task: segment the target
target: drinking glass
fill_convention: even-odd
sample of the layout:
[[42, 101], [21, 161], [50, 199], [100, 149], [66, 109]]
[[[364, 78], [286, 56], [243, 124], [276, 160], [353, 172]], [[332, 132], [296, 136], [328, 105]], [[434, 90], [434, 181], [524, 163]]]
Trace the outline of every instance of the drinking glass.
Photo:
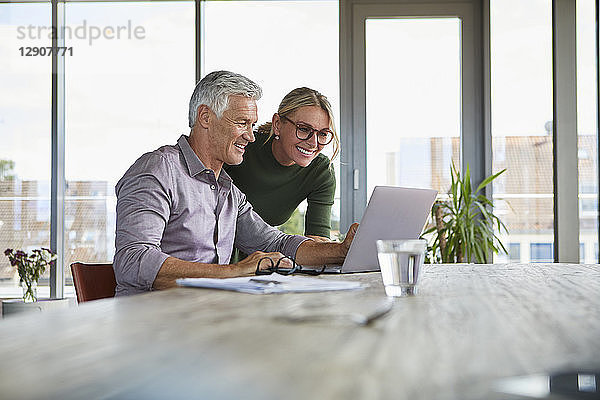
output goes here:
[[427, 244], [426, 240], [418, 239], [401, 239], [397, 240], [377, 240], [378, 258], [385, 290], [387, 295], [396, 297], [403, 296], [408, 296], [416, 294], [416, 287], [425, 255]]

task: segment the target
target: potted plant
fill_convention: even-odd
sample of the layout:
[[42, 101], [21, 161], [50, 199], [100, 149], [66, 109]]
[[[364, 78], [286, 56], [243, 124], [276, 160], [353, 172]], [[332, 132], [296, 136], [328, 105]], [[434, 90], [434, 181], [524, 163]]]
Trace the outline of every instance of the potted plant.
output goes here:
[[39, 249], [35, 249], [29, 254], [21, 250], [6, 249], [4, 253], [9, 259], [12, 266], [16, 266], [19, 274], [21, 285], [23, 289], [23, 298], [24, 302], [33, 302], [37, 301], [37, 283], [40, 277], [45, 271], [47, 266], [56, 259], [56, 255], [51, 250], [44, 248]]
[[493, 203], [486, 197], [480, 193], [482, 189], [503, 173], [505, 169], [484, 179], [474, 192], [472, 188], [470, 174], [468, 165], [463, 177], [452, 163], [451, 168], [451, 185], [449, 191], [449, 199], [445, 201], [436, 201], [432, 208], [433, 226], [424, 232], [423, 236], [430, 236], [430, 245], [428, 249], [429, 262], [454, 263], [470, 262], [487, 263], [488, 257], [491, 253], [507, 252], [504, 246], [494, 231], [495, 226], [500, 233], [503, 229], [508, 234], [506, 226], [493, 212]]

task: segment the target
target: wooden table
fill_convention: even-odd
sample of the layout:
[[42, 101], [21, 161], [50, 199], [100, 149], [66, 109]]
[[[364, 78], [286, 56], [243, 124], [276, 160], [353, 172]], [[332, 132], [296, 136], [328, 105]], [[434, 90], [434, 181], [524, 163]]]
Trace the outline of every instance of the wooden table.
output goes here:
[[[79, 307], [0, 321], [0, 399], [121, 399], [219, 398], [224, 399], [447, 399], [508, 398], [494, 394], [493, 383], [499, 378], [536, 373], [551, 373], [564, 370], [600, 370], [600, 265], [511, 264], [507, 265], [426, 265], [417, 296], [396, 299], [392, 312], [368, 326], [360, 326], [341, 316], [353, 310], [368, 311], [385, 297], [378, 273], [325, 277], [329, 279], [361, 280], [371, 286], [363, 291], [273, 295], [253, 295], [201, 289], [184, 288], [88, 303]], [[319, 321], [294, 323], [284, 318], [287, 314], [339, 316]]]

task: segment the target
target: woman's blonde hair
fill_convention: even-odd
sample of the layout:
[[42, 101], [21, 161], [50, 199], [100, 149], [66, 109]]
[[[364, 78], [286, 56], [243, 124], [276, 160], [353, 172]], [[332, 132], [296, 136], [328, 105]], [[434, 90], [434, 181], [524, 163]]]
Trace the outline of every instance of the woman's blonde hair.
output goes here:
[[[333, 112], [330, 103], [326, 97], [316, 90], [305, 87], [301, 87], [292, 90], [282, 99], [277, 112], [280, 116], [288, 116], [292, 114], [297, 110], [303, 107], [310, 106], [316, 106], [321, 108], [328, 114], [329, 122], [329, 128], [333, 133], [333, 138], [334, 150], [331, 159], [333, 160], [339, 152], [340, 142], [335, 126]], [[268, 134], [268, 141], [274, 134], [274, 132], [271, 121], [260, 125], [257, 129], [258, 133], [263, 134]]]

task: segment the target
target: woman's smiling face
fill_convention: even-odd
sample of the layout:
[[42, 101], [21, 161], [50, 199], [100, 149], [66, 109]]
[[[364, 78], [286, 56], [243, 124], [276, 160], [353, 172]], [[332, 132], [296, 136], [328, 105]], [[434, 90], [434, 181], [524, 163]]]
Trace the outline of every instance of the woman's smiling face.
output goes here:
[[296, 135], [296, 124], [300, 123], [311, 126], [315, 130], [329, 129], [329, 118], [327, 112], [318, 106], [304, 106], [284, 118], [279, 117], [276, 113], [273, 118], [273, 123], [275, 134], [279, 136], [279, 140], [273, 140], [272, 150], [275, 157], [280, 164], [286, 166], [296, 164], [302, 167], [308, 166], [312, 161], [322, 150], [325, 146], [317, 143], [317, 135], [313, 134], [308, 140], [299, 140]]

